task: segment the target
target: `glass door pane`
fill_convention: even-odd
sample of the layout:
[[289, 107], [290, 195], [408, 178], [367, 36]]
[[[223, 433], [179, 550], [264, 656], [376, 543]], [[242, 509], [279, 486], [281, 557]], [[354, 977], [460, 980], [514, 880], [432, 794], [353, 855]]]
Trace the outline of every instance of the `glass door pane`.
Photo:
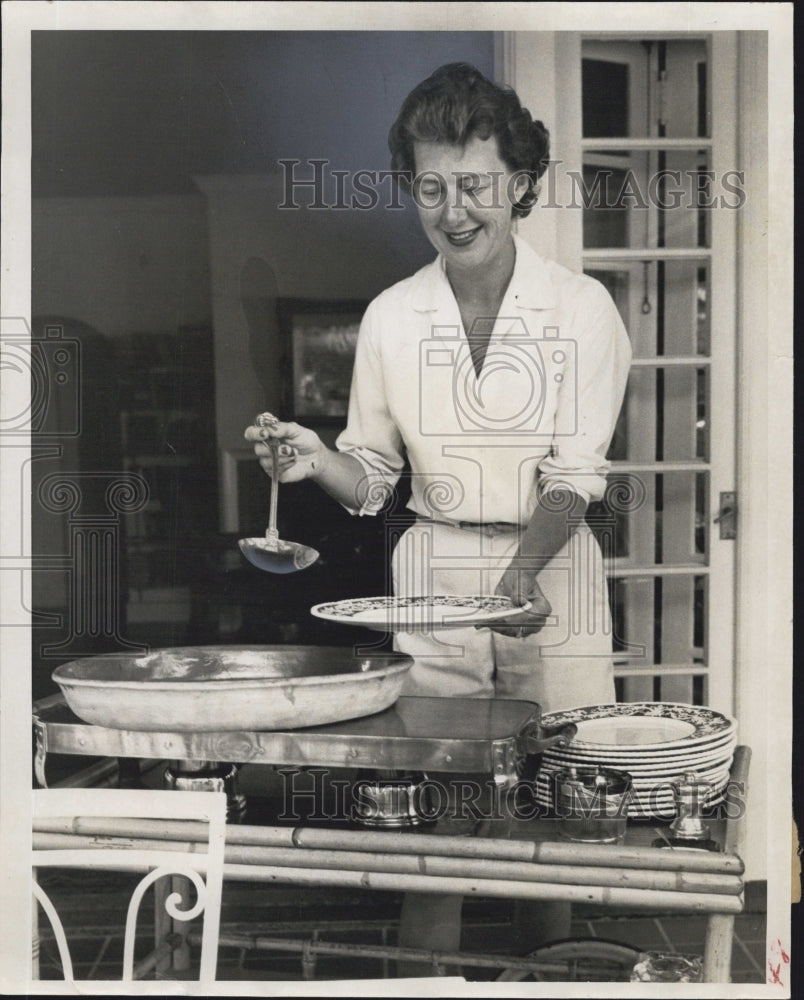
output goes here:
[[709, 457], [711, 227], [707, 218], [712, 157], [707, 41], [583, 41], [582, 50], [583, 163], [575, 185], [583, 212], [584, 267], [609, 289], [632, 339], [634, 359], [625, 401], [609, 455], [614, 466], [603, 502], [589, 507], [589, 521], [601, 540], [606, 532], [617, 657], [619, 696], [625, 700], [657, 699], [700, 703], [706, 696], [704, 654], [708, 592]]
[[660, 126], [666, 138], [711, 137], [708, 60], [708, 46], [705, 38], [692, 39], [583, 40], [581, 53], [582, 123], [583, 138], [605, 138], [609, 137], [637, 139], [656, 135]]

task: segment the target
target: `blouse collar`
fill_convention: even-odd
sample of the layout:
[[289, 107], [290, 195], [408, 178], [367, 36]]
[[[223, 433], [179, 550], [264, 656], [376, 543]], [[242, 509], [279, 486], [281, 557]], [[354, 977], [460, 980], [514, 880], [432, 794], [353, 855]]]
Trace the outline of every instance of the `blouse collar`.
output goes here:
[[[526, 309], [550, 309], [556, 306], [556, 293], [546, 260], [540, 256], [519, 235], [513, 234], [516, 256], [514, 271], [505, 294], [503, 307], [515, 306]], [[420, 312], [436, 311], [447, 307], [455, 300], [446, 275], [444, 257], [440, 255], [413, 276], [413, 308]]]

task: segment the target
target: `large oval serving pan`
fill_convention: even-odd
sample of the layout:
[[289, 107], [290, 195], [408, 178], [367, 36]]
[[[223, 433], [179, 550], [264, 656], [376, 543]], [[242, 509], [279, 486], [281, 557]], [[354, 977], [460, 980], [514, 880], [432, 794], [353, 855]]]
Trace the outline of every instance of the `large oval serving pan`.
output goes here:
[[380, 712], [396, 702], [413, 658], [397, 653], [357, 656], [351, 647], [277, 646], [228, 647], [212, 646], [160, 649], [145, 655], [113, 654], [84, 658], [61, 665], [52, 673], [70, 708], [83, 721], [106, 727], [140, 731], [254, 731], [303, 728], [336, 722]]

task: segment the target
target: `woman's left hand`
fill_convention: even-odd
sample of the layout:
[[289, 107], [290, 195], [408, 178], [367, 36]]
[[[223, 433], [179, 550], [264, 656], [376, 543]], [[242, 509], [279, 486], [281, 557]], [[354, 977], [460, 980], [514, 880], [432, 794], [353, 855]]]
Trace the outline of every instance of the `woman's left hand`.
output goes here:
[[521, 638], [538, 633], [544, 626], [551, 611], [551, 606], [538, 584], [535, 575], [526, 571], [515, 569], [508, 567], [496, 589], [495, 594], [509, 597], [518, 607], [530, 602], [531, 607], [527, 610], [499, 620], [489, 626], [493, 631], [512, 638]]

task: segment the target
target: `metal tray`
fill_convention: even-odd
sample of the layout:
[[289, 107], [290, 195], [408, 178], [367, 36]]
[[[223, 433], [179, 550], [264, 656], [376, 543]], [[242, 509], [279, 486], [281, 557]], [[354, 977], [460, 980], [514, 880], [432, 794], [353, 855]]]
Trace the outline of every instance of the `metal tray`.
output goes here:
[[33, 720], [37, 746], [37, 775], [41, 786], [46, 786], [45, 765], [48, 754], [136, 759], [229, 762], [305, 767], [364, 768], [468, 774], [481, 773], [514, 780], [517, 756], [527, 751], [527, 735], [539, 719], [539, 706], [530, 702], [489, 699], [400, 697], [392, 706], [377, 714], [304, 729], [257, 731], [135, 731], [87, 724], [78, 719], [59, 693], [35, 703]]
[[238, 647], [216, 646], [161, 649], [146, 655], [113, 654], [84, 658], [60, 666], [52, 673], [70, 708], [81, 720], [100, 726], [131, 731], [227, 731], [293, 729], [337, 722], [378, 713], [396, 702], [413, 661], [408, 655], [394, 653], [357, 656], [351, 647], [282, 646]]

